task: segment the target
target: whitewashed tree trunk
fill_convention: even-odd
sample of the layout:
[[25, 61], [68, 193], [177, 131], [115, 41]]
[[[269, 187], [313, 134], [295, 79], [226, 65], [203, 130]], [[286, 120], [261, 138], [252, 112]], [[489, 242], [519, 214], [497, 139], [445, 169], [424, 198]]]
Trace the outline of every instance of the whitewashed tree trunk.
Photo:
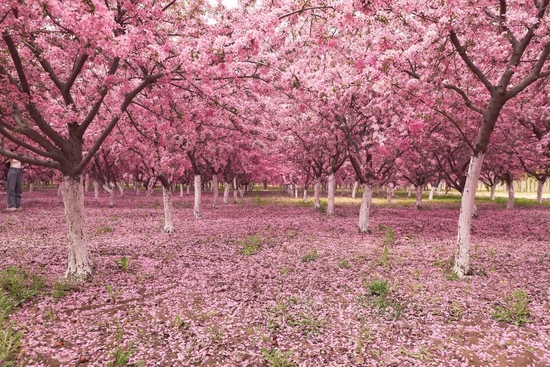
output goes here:
[[320, 178], [316, 178], [314, 186], [314, 207], [316, 208], [320, 208]]
[[30, 182], [29, 185], [29, 191], [27, 192], [31, 193], [33, 192], [34, 186], [33, 182]]
[[214, 174], [212, 178], [212, 184], [213, 196], [213, 200], [212, 207], [217, 209], [218, 205], [219, 190], [218, 185], [218, 179], [217, 175]]
[[228, 182], [224, 182], [224, 189], [223, 202], [224, 204], [228, 204], [229, 201], [230, 185]]
[[546, 179], [542, 180], [537, 180], [537, 194], [536, 203], [541, 204], [542, 202], [543, 190]]
[[493, 201], [495, 200], [495, 194], [496, 188], [496, 184], [490, 187], [490, 200]]
[[355, 200], [356, 196], [358, 187], [358, 181], [356, 180], [353, 185], [352, 194], [352, 198], [354, 198]]
[[135, 182], [134, 187], [135, 187], [136, 195], [137, 196], [139, 196], [140, 192], [140, 184], [137, 182]]
[[191, 185], [190, 183], [186, 185], [186, 193], [188, 196], [191, 195], [190, 189]]
[[432, 186], [430, 190], [429, 196], [428, 200], [433, 201], [434, 199], [434, 195], [436, 190], [436, 186]]
[[93, 182], [94, 192], [94, 199], [96, 203], [99, 203], [99, 184], [98, 182], [94, 180]]
[[87, 174], [83, 177], [85, 177], [84, 182], [84, 191], [87, 192], [89, 191], [89, 183], [90, 179], [89, 178], [89, 174]]
[[421, 185], [417, 185], [416, 188], [416, 207], [417, 209], [421, 209], [422, 207], [422, 200], [423, 186]]
[[294, 184], [294, 198], [297, 199], [299, 198], [298, 189], [298, 185], [296, 184]]
[[179, 184], [180, 192], [180, 197], [183, 197], [184, 195], [184, 191], [183, 184]]
[[124, 196], [124, 187], [118, 182], [116, 182], [116, 186], [119, 191], [120, 197], [123, 198]]
[[391, 205], [394, 191], [395, 189], [393, 183], [389, 183], [387, 186], [387, 204], [390, 205]]
[[413, 191], [410, 185], [407, 187], [407, 197], [411, 197], [412, 195], [412, 191]]
[[513, 182], [507, 182], [508, 195], [508, 199], [506, 208], [509, 209], [514, 209], [515, 193], [514, 187]]
[[173, 223], [173, 219], [172, 215], [173, 211], [172, 194], [172, 190], [170, 186], [166, 187], [163, 184], [163, 199], [164, 213], [165, 223], [163, 231], [166, 233], [174, 233], [175, 231]]
[[440, 196], [441, 195], [442, 183], [441, 181], [440, 181], [437, 186], [437, 196]]
[[114, 183], [113, 185], [112, 183], [108, 185], [110, 186], [104, 185], [101, 187], [108, 193], [109, 197], [109, 205], [110, 207], [114, 207], [114, 194], [115, 196]]
[[201, 176], [200, 174], [198, 175], [194, 175], [194, 209], [193, 214], [195, 218], [200, 218], [202, 217], [201, 208], [201, 194], [202, 196], [201, 187], [202, 187], [201, 182]]
[[369, 233], [370, 217], [370, 211], [372, 200], [373, 189], [372, 185], [366, 184], [361, 185], [363, 190], [362, 200], [360, 208], [358, 229], [360, 233]]
[[459, 277], [463, 277], [470, 272], [470, 243], [471, 223], [473, 215], [475, 203], [475, 197], [478, 180], [482, 164], [484, 158], [484, 154], [480, 153], [471, 157], [463, 194], [462, 195], [458, 227], [457, 246], [454, 259], [454, 271]]
[[307, 203], [308, 201], [308, 194], [307, 187], [304, 187], [303, 191], [303, 195], [302, 199], [304, 203]]
[[326, 213], [329, 217], [334, 215], [334, 203], [336, 186], [335, 175], [334, 173], [331, 173], [328, 178], [328, 201]]
[[236, 177], [233, 180], [233, 187], [234, 191], [233, 192], [233, 196], [234, 200], [237, 200], [238, 198], [238, 189]]
[[86, 279], [92, 275], [92, 270], [89, 252], [87, 248], [84, 213], [84, 197], [83, 184], [80, 177], [73, 177], [65, 176], [62, 188], [62, 195], [64, 204], [66, 221], [68, 229], [68, 266], [65, 276], [69, 278]]

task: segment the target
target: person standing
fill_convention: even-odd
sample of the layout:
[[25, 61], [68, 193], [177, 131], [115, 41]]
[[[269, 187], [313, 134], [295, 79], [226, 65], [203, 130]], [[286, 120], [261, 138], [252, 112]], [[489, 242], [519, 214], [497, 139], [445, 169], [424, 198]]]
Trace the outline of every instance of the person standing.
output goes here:
[[10, 162], [10, 168], [8, 172], [7, 179], [7, 210], [15, 210], [21, 208], [22, 186], [23, 180], [23, 174], [21, 166], [21, 162], [13, 158]]

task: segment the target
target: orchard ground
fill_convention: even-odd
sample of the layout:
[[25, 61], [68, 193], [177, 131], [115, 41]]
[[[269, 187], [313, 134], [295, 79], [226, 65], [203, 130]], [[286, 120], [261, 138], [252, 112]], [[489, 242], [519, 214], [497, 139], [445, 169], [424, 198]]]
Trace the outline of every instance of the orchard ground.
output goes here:
[[176, 234], [163, 234], [162, 196], [157, 192], [150, 197], [127, 190], [124, 198], [117, 197], [114, 208], [108, 208], [106, 196], [98, 205], [87, 192], [86, 203], [88, 241], [96, 267], [92, 281], [73, 285], [62, 280], [66, 262], [66, 231], [62, 204], [55, 189], [44, 189], [23, 195], [24, 210], [0, 214], [2, 287], [10, 288], [6, 279], [22, 272], [45, 283], [35, 282], [38, 293], [15, 308], [8, 318], [12, 333], [23, 332], [21, 347], [10, 356], [17, 366], [475, 366], [550, 366], [550, 205], [519, 199], [516, 209], [506, 211], [504, 203], [478, 202], [480, 217], [473, 221], [471, 257], [475, 274], [459, 281], [451, 271], [459, 210], [458, 199], [449, 195], [425, 202], [422, 211], [414, 208], [414, 198], [396, 198], [390, 207], [383, 198], [376, 199], [371, 215], [372, 234], [361, 235], [357, 230], [359, 199], [337, 198], [336, 217], [328, 218], [324, 213], [276, 191], [253, 191], [239, 200], [212, 210], [210, 194], [203, 195], [203, 219], [192, 218], [192, 196], [174, 197]]

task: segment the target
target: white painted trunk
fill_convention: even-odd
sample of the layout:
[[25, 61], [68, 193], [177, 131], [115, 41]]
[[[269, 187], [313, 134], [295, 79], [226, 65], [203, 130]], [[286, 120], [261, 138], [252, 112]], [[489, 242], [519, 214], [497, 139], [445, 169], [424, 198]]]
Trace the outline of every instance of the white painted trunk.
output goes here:
[[184, 191], [183, 184], [181, 184], [179, 185], [180, 189], [180, 197], [183, 197], [184, 195]]
[[422, 207], [422, 199], [423, 187], [422, 185], [418, 185], [417, 187], [416, 185], [416, 205], [417, 209], [421, 209]]
[[394, 191], [394, 186], [391, 182], [387, 187], [387, 204], [390, 205], [391, 205]]
[[85, 177], [84, 186], [85, 184], [84, 188], [84, 191], [87, 192], [89, 191], [89, 174], [86, 174]]
[[235, 177], [233, 180], [233, 190], [234, 188], [233, 194], [234, 200], [237, 200], [238, 198], [238, 190], [237, 181]]
[[191, 183], [187, 184], [186, 189], [186, 193], [187, 195], [191, 195], [190, 188], [191, 184], [189, 184]]
[[224, 189], [223, 202], [224, 204], [228, 204], [229, 201], [230, 185], [228, 182], [224, 182]]
[[334, 204], [336, 185], [335, 177], [334, 173], [331, 173], [328, 178], [328, 201], [326, 213], [329, 217], [334, 215]]
[[437, 186], [437, 196], [440, 196], [441, 194], [442, 184], [440, 181]]
[[194, 201], [194, 209], [193, 214], [195, 218], [199, 218], [202, 216], [201, 209], [201, 194], [202, 196], [201, 187], [201, 175], [195, 175], [194, 178], [194, 194], [195, 192]]
[[496, 185], [494, 185], [490, 187], [490, 200], [493, 201], [495, 200], [495, 197]]
[[544, 185], [546, 180], [537, 180], [537, 195], [536, 202], [539, 204], [543, 203], [542, 202], [543, 191]]
[[508, 199], [506, 208], [508, 209], [512, 209], [514, 208], [515, 194], [514, 188], [513, 181], [509, 183], [507, 183], [508, 193]]
[[436, 190], [436, 186], [432, 186], [430, 190], [428, 201], [429, 200], [431, 201], [434, 200], [434, 195]]
[[164, 213], [165, 223], [163, 231], [166, 233], [174, 233], [175, 231], [173, 223], [173, 219], [172, 214], [173, 214], [172, 191], [169, 185], [167, 188], [163, 184], [163, 199]]
[[97, 204], [99, 201], [99, 183], [97, 181], [93, 181], [94, 193], [94, 199]]
[[373, 189], [372, 185], [367, 184], [363, 184], [362, 187], [363, 191], [362, 200], [360, 208], [358, 229], [360, 233], [369, 233], [370, 215], [370, 211], [372, 199]]
[[136, 196], [139, 196], [140, 192], [140, 184], [136, 182], [135, 184]]
[[124, 187], [118, 182], [116, 182], [116, 186], [119, 191], [120, 197], [123, 198], [124, 196]]
[[115, 185], [111, 184], [111, 186], [103, 185], [102, 188], [108, 193], [109, 197], [109, 205], [110, 207], [114, 207], [114, 198], [115, 192], [113, 186]]
[[84, 212], [84, 196], [83, 185], [80, 177], [71, 178], [65, 175], [62, 187], [62, 194], [68, 231], [68, 266], [65, 276], [68, 277], [82, 279], [89, 278], [92, 274], [92, 270], [89, 252], [87, 247], [86, 238]]
[[303, 192], [303, 197], [302, 199], [304, 203], [307, 203], [308, 199], [308, 192], [306, 187], [304, 187]]
[[294, 195], [295, 199], [298, 199], [299, 195], [298, 192], [298, 185], [296, 184], [294, 184]]
[[471, 223], [474, 212], [476, 188], [482, 164], [484, 157], [484, 153], [477, 156], [472, 156], [469, 166], [464, 191], [462, 195], [461, 206], [458, 227], [457, 246], [454, 259], [454, 270], [459, 277], [463, 277], [470, 272], [470, 245]]
[[320, 208], [320, 178], [318, 178], [315, 180], [314, 189], [314, 207], [316, 208]]
[[213, 201], [212, 206], [213, 208], [217, 208], [218, 206], [219, 190], [218, 185], [218, 179], [217, 175], [213, 175], [212, 181]]
[[355, 200], [356, 197], [358, 185], [358, 181], [355, 181], [353, 185], [352, 194], [352, 198], [354, 198]]
[[29, 193], [32, 193], [34, 188], [34, 185], [31, 181], [29, 184]]

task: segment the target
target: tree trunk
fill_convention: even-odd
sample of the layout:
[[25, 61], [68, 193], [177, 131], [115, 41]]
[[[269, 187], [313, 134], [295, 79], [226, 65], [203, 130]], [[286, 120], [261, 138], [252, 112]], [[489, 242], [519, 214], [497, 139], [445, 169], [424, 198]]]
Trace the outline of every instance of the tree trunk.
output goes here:
[[463, 194], [462, 195], [458, 227], [457, 246], [454, 259], [454, 270], [460, 278], [470, 273], [470, 241], [471, 223], [474, 210], [477, 184], [484, 156], [483, 152], [478, 155], [473, 155], [470, 162]]
[[294, 198], [297, 199], [299, 198], [298, 189], [298, 185], [296, 184], [294, 184]]
[[186, 193], [188, 196], [191, 195], [190, 188], [191, 184], [189, 182], [186, 186]]
[[356, 197], [358, 186], [358, 181], [356, 180], [353, 185], [352, 194], [352, 198], [355, 199]]
[[431, 201], [435, 200], [434, 199], [434, 195], [436, 190], [436, 186], [432, 186], [430, 190], [429, 196], [428, 200]]
[[224, 189], [223, 202], [224, 204], [228, 204], [230, 189], [230, 184], [228, 182], [224, 182]]
[[390, 205], [391, 205], [394, 191], [394, 185], [391, 183], [387, 185], [387, 204]]
[[136, 196], [139, 196], [140, 190], [140, 184], [136, 182], [135, 184]]
[[233, 180], [233, 189], [234, 187], [233, 195], [235, 202], [238, 198], [238, 189], [236, 177]]
[[542, 202], [543, 190], [546, 179], [545, 177], [543, 180], [537, 180], [537, 194], [536, 203], [541, 204]]
[[218, 178], [216, 174], [214, 174], [212, 178], [212, 184], [213, 196], [213, 200], [212, 207], [217, 209], [218, 205], [219, 190], [218, 185]]
[[124, 196], [124, 187], [118, 182], [116, 182], [116, 186], [119, 191], [120, 197], [123, 198]]
[[416, 207], [417, 209], [421, 209], [422, 207], [422, 200], [423, 186], [421, 185], [417, 185], [416, 188]]
[[175, 231], [173, 223], [172, 212], [173, 214], [172, 191], [170, 185], [167, 186], [163, 185], [163, 201], [164, 213], [165, 223], [163, 231], [166, 233], [174, 233]]
[[84, 186], [84, 191], [87, 192], [89, 191], [89, 174], [87, 174], [85, 175]]
[[178, 196], [183, 197], [184, 195], [184, 190], [183, 185], [181, 182], [179, 185], [180, 191], [180, 195]]
[[437, 196], [441, 196], [442, 182], [440, 181], [437, 186]]
[[304, 203], [307, 203], [308, 201], [308, 191], [307, 186], [304, 186], [303, 193], [303, 197], [302, 199]]
[[91, 277], [92, 271], [90, 257], [86, 242], [86, 238], [84, 212], [84, 197], [83, 184], [80, 176], [74, 177], [65, 176], [62, 188], [62, 195], [64, 204], [67, 227], [68, 227], [68, 265], [65, 277], [70, 278], [85, 279]]
[[316, 208], [320, 208], [320, 178], [318, 178], [315, 180], [314, 189], [314, 207]]
[[369, 233], [370, 213], [371, 204], [372, 200], [373, 189], [372, 185], [366, 184], [366, 183], [362, 185], [363, 192], [362, 199], [359, 216], [359, 224], [358, 228], [360, 233]]
[[114, 197], [115, 193], [114, 188], [114, 184], [110, 184], [109, 186], [105, 185], [102, 186], [103, 189], [108, 193], [109, 197], [109, 205], [110, 207], [114, 207]]
[[490, 200], [493, 201], [495, 200], [495, 194], [496, 188], [496, 184], [490, 187]]
[[194, 209], [193, 214], [195, 218], [199, 218], [202, 217], [201, 208], [201, 194], [202, 196], [201, 187], [202, 189], [201, 180], [201, 175], [199, 174], [195, 174], [197, 175], [194, 175]]
[[513, 181], [508, 181], [510, 182], [507, 182], [508, 195], [508, 199], [506, 208], [508, 209], [512, 209], [514, 208], [515, 194], [514, 188]]
[[30, 182], [29, 185], [29, 191], [27, 192], [32, 193], [34, 188], [33, 182]]
[[336, 185], [335, 178], [335, 174], [331, 173], [328, 178], [328, 201], [326, 213], [329, 217], [334, 215], [334, 204]]
[[94, 199], [96, 203], [99, 203], [99, 184], [98, 182], [94, 180], [93, 182], [94, 192]]

